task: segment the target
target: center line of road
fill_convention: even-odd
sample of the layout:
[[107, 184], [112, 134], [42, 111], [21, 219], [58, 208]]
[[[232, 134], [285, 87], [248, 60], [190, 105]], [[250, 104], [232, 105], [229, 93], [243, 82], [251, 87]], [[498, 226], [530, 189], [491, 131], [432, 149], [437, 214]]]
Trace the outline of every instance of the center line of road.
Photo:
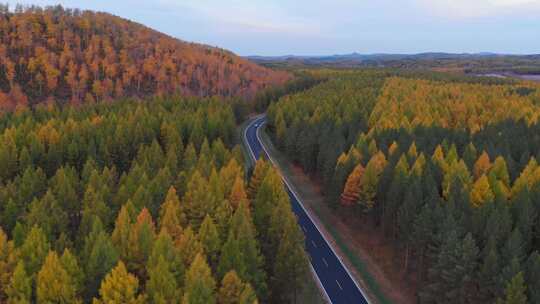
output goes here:
[[342, 286], [340, 285], [339, 281], [336, 280], [336, 282], [337, 284], [341, 291], [342, 290], [343, 290]]
[[327, 268], [328, 266], [328, 264], [326, 260], [324, 259], [326, 258], [322, 258], [323, 261], [326, 266]]
[[303, 226], [301, 226], [305, 233], [306, 232], [307, 232], [306, 228]]
[[311, 241], [314, 247], [318, 247], [317, 246], [313, 240]]

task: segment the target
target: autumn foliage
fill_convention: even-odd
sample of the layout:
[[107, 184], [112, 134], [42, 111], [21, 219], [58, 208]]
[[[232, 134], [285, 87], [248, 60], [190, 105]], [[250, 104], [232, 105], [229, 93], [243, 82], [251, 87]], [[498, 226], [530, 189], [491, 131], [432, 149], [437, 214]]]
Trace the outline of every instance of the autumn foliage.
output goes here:
[[540, 303], [540, 167], [537, 161], [540, 157], [540, 88], [537, 83], [497, 80], [439, 73], [385, 70], [331, 71], [319, 70], [328, 75], [328, 80], [308, 90], [284, 97], [270, 106], [268, 128], [278, 147], [321, 182], [325, 200], [336, 213], [350, 229], [360, 229], [373, 223], [366, 231], [380, 230], [381, 240], [395, 249], [393, 258], [381, 262], [392, 265], [391, 271], [415, 288], [418, 303]]
[[59, 6], [43, 8], [17, 6], [14, 11], [8, 11], [7, 6], [1, 6], [0, 11], [0, 110], [10, 110], [39, 103], [66, 102], [75, 103], [109, 101], [119, 97], [157, 95], [180, 93], [185, 95], [206, 96], [218, 95], [223, 96], [253, 97], [259, 89], [283, 83], [289, 77], [286, 73], [273, 71], [244, 60], [225, 50], [179, 40], [155, 31], [140, 24], [105, 13], [65, 9]]
[[247, 303], [289, 303], [301, 289], [308, 274], [308, 260], [305, 253], [303, 236], [282, 183], [275, 169], [259, 160], [257, 174], [251, 178], [248, 196], [242, 151], [233, 141], [236, 128], [233, 106], [215, 98], [171, 97], [155, 98], [144, 101], [125, 100], [112, 103], [87, 104], [76, 106], [41, 108], [0, 116], [0, 255], [0, 303]]

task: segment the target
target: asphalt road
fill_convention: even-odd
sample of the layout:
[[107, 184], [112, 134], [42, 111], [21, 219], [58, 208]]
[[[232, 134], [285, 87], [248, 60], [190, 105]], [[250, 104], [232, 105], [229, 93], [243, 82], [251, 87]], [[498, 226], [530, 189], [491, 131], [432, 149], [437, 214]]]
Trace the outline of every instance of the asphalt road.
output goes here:
[[[305, 236], [305, 245], [311, 261], [312, 269], [329, 302], [336, 304], [342, 304], [369, 303], [358, 284], [354, 280], [345, 266], [326, 240], [311, 217], [302, 205], [300, 198], [293, 191], [286, 180], [282, 177], [291, 201], [293, 210], [298, 218], [298, 222]], [[262, 156], [272, 161], [260, 140], [258, 130], [265, 122], [266, 118], [263, 116], [254, 119], [249, 124], [244, 133], [245, 139], [249, 146], [251, 157], [257, 159]]]

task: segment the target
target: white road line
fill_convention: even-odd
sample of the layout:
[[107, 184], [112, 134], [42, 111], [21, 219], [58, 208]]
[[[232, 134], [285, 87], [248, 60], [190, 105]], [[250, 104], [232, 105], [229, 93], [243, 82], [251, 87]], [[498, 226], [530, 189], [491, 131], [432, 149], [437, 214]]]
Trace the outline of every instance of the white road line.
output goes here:
[[338, 280], [336, 280], [336, 282], [337, 284], [340, 289], [340, 290], [344, 290], [343, 289]]
[[326, 266], [327, 268], [328, 266], [328, 264], [326, 260], [324, 259], [326, 258], [322, 258], [322, 260]]
[[312, 243], [314, 247], [318, 247], [317, 246], [313, 240], [310, 242]]
[[307, 231], [305, 227], [303, 226], [301, 226], [304, 232], [307, 233]]
[[[348, 275], [362, 295], [368, 304], [372, 304], [371, 303], [368, 297], [366, 297], [363, 291], [348, 269], [345, 265], [340, 256], [336, 253], [334, 249], [329, 243], [326, 239], [325, 235], [321, 231], [321, 230], [318, 226], [317, 222], [314, 221], [310, 214], [305, 208], [298, 197], [288, 181], [287, 181], [286, 177], [282, 175], [282, 179], [298, 202], [311, 221], [315, 226], [333, 253], [337, 258], [342, 266], [346, 271]], [[262, 148], [267, 155], [271, 163], [276, 167], [277, 167], [276, 163], [268, 152], [265, 146], [260, 139], [259, 132], [259, 128], [257, 128], [256, 133], [257, 140], [260, 142]], [[261, 126], [267, 122], [262, 122], [260, 126]]]

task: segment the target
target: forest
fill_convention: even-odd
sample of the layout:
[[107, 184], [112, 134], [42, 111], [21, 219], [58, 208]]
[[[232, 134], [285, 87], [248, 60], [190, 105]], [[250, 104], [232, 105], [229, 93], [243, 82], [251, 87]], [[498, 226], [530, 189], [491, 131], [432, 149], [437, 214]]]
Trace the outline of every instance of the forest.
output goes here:
[[105, 13], [67, 9], [57, 6], [43, 8], [34, 6], [24, 7], [20, 5], [10, 9], [7, 5], [0, 5], [0, 112], [10, 111], [39, 104], [77, 104], [110, 101], [124, 97], [164, 96], [174, 94], [203, 97], [212, 96], [238, 97], [250, 99], [261, 89], [283, 84], [291, 76], [287, 73], [264, 68], [239, 57], [226, 50], [182, 41], [150, 29], [140, 24]]
[[283, 97], [278, 102], [271, 104], [268, 111], [269, 131], [277, 147], [321, 184], [327, 202], [338, 216], [343, 209], [365, 225], [371, 222], [400, 253], [394, 270], [401, 273], [404, 280], [417, 283], [416, 297], [419, 303], [540, 303], [540, 167], [537, 160], [540, 156], [540, 125], [538, 119], [540, 111], [540, 87], [539, 83], [438, 73], [380, 69], [327, 71], [327, 79], [310, 89]]
[[236, 118], [232, 106], [219, 98], [177, 97], [151, 97], [143, 101], [124, 99], [111, 104], [105, 103], [58, 107], [52, 106], [5, 114], [0, 117], [0, 256], [0, 303], [150, 303], [218, 304], [289, 303], [303, 287], [309, 267], [304, 248], [304, 240], [278, 173], [266, 162], [260, 159], [248, 177], [241, 148], [236, 145]]

